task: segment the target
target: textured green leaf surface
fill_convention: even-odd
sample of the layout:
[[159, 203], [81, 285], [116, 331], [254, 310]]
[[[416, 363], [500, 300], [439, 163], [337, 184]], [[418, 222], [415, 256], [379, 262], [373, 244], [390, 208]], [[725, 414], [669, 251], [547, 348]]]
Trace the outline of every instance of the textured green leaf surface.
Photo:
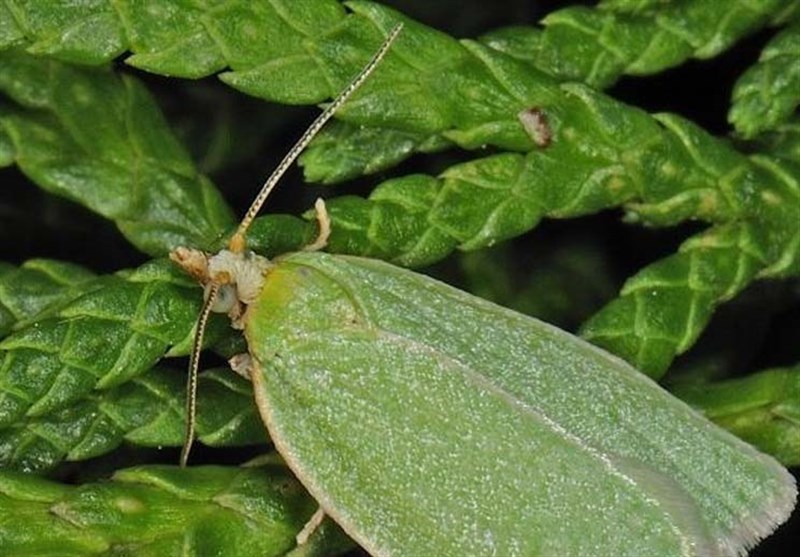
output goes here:
[[642, 14], [619, 10], [572, 7], [554, 12], [545, 17], [542, 22], [545, 28], [538, 52], [533, 53], [532, 59], [537, 66], [547, 69], [564, 79], [581, 80], [596, 86], [606, 86], [623, 74], [640, 75], [653, 73], [679, 64], [690, 58], [709, 58], [727, 48], [742, 36], [759, 28], [768, 22], [772, 14], [782, 8], [786, 2], [779, 0], [760, 0], [754, 2], [703, 0], [661, 3], [656, 9], [654, 2]]
[[[74, 404], [32, 417], [25, 416], [0, 430], [0, 463], [5, 468], [40, 473], [51, 469], [63, 461], [79, 461], [108, 453], [124, 442], [139, 446], [160, 447], [177, 447], [183, 443], [185, 434], [185, 371], [156, 367], [114, 388], [91, 392]], [[199, 377], [197, 437], [204, 444], [217, 447], [239, 446], [264, 443], [268, 438], [254, 408], [250, 383], [225, 368], [205, 372]]]
[[[19, 6], [7, 16], [5, 37], [0, 33], [0, 46], [26, 46], [30, 52], [90, 63], [111, 59], [127, 48], [134, 53], [126, 62], [159, 74], [199, 77], [230, 67], [221, 77], [227, 83], [249, 94], [281, 102], [312, 103], [333, 96], [367, 59], [375, 47], [376, 26], [386, 32], [391, 11], [379, 5], [358, 0], [346, 4], [354, 13], [349, 14], [335, 0], [307, 0], [273, 3], [226, 2], [225, 6], [177, 6], [169, 2], [149, 2], [147, 9], [100, 1], [94, 8]], [[649, 74], [682, 62], [689, 57], [711, 57], [745, 34], [759, 28], [784, 7], [782, 0], [723, 3], [713, 0], [694, 0], [664, 5], [642, 2], [603, 5], [603, 9], [572, 7], [554, 12], [544, 19], [544, 30], [517, 28], [484, 39], [494, 50], [507, 52], [562, 80], [580, 80], [599, 86], [610, 84], [623, 73]], [[377, 135], [379, 129], [390, 128], [370, 154], [362, 151], [356, 138], [350, 138], [323, 164], [322, 158], [332, 147], [323, 145], [317, 155], [307, 157], [308, 176], [330, 181], [398, 162], [416, 144], [429, 149], [432, 134], [454, 129], [472, 128], [490, 136], [486, 141], [450, 139], [471, 148], [486, 142], [506, 146], [505, 125], [497, 121], [496, 109], [508, 94], [514, 95], [513, 80], [496, 71], [488, 75], [481, 60], [476, 60], [454, 40], [424, 26], [408, 23], [398, 47], [398, 60], [375, 77], [360, 102], [341, 114], [343, 118], [377, 130], [359, 133]], [[475, 93], [497, 79], [494, 98]], [[96, 48], [91, 48], [93, 26], [103, 26]]]
[[175, 246], [185, 244], [208, 246], [233, 223], [232, 214], [220, 195], [208, 180], [197, 172], [191, 160], [172, 134], [150, 95], [137, 80], [98, 69], [81, 69], [61, 63], [9, 51], [0, 53], [0, 90], [13, 100], [14, 104], [0, 106], [0, 128], [10, 153], [2, 158], [5, 165], [15, 162], [26, 175], [47, 191], [69, 198], [114, 221], [129, 241], [151, 255], [162, 255]]
[[552, 555], [687, 554], [739, 554], [788, 516], [796, 495], [793, 478], [774, 461], [706, 421], [626, 364], [559, 330], [418, 275], [375, 260], [299, 253], [282, 258], [269, 275], [244, 327], [250, 349], [260, 368], [252, 375], [259, 408], [282, 455], [325, 510], [366, 549], [376, 555]]
[[[753, 166], [747, 158], [680, 117], [661, 115], [658, 121], [641, 111], [622, 105], [585, 87], [573, 85], [563, 89], [562, 108], [550, 112], [555, 140], [547, 149], [524, 154], [504, 153], [464, 163], [447, 169], [438, 179], [426, 176], [412, 176], [386, 181], [374, 189], [367, 203], [349, 198], [331, 200], [328, 205], [334, 220], [333, 250], [342, 251], [336, 244], [363, 245], [357, 253], [393, 259], [411, 267], [426, 264], [444, 256], [420, 243], [450, 244], [447, 248], [477, 249], [517, 235], [534, 227], [542, 217], [569, 218], [627, 203], [631, 217], [652, 225], [666, 226], [691, 218], [721, 223], [763, 210], [761, 200], [746, 189], [784, 187], [776, 177]], [[381, 245], [392, 246], [391, 252]]]
[[390, 167], [414, 153], [435, 152], [448, 146], [449, 142], [437, 135], [427, 136], [420, 133], [383, 128], [351, 125], [340, 121], [331, 124], [319, 135], [308, 149], [300, 158], [300, 164], [304, 167], [306, 180], [326, 184], [336, 183], [362, 175], [372, 174]]
[[201, 556], [222, 554], [233, 557], [270, 556], [283, 555], [295, 546], [295, 535], [315, 510], [316, 504], [283, 466], [273, 466], [252, 468], [201, 467], [185, 469], [163, 466], [144, 466], [115, 472], [112, 480], [72, 487], [9, 471], [0, 471], [0, 552], [18, 557], [48, 556], [69, 557], [112, 555], [135, 555], [139, 557]]
[[721, 302], [731, 298], [749, 284], [766, 265], [766, 250], [770, 244], [770, 236], [752, 225], [741, 224], [716, 227], [685, 242], [677, 253], [647, 267], [626, 282], [619, 296], [584, 324], [582, 334], [585, 338], [618, 354], [651, 376], [661, 377], [677, 353], [683, 352], [693, 344], [708, 322], [715, 307]]
[[36, 417], [70, 406], [95, 389], [104, 389], [119, 385], [148, 370], [171, 349], [175, 353], [186, 353], [192, 327], [201, 302], [193, 285], [166, 261], [155, 261], [123, 276], [102, 277], [103, 284], [65, 306], [52, 316], [19, 329], [0, 342], [0, 427], [10, 426], [24, 417]]
[[[285, 71], [287, 67], [303, 68], [305, 90], [311, 82], [318, 91], [316, 101], [330, 93], [317, 46], [355, 18], [334, 0], [296, 0], [291, 2], [251, 3], [238, 0], [221, 6], [179, 5], [165, 1], [149, 2], [146, 9], [102, 0], [87, 6], [35, 3], [10, 5], [1, 13], [0, 47], [18, 46], [38, 55], [52, 56], [68, 61], [95, 64], [110, 60], [127, 50], [133, 53], [126, 62], [151, 72], [188, 77], [201, 77], [229, 67], [233, 70], [222, 78], [239, 87], [293, 96], [292, 87], [300, 82]], [[572, 80], [585, 80], [597, 85], [610, 82], [623, 73], [652, 73], [694, 57], [711, 57], [745, 34], [767, 23], [775, 13], [787, 10], [783, 0], [757, 0], [722, 3], [715, 0], [686, 0], [681, 2], [623, 1], [601, 3], [598, 9], [570, 7], [554, 12], [543, 20], [544, 30], [526, 32], [542, 34], [536, 50], [527, 54], [539, 66]], [[345, 4], [358, 14], [368, 4], [360, 0]], [[278, 83], [268, 84], [268, 74], [276, 75]]]
[[773, 455], [788, 466], [800, 466], [800, 366], [763, 371], [746, 377], [708, 384], [675, 386], [674, 393], [703, 412], [707, 417], [760, 449]]
[[780, 33], [769, 42], [762, 52], [757, 64], [750, 68], [737, 82], [733, 92], [732, 104], [728, 118], [740, 134], [749, 138], [761, 132], [772, 129], [784, 122], [795, 112], [800, 102], [800, 23], [796, 23]]
[[621, 356], [652, 376], [660, 377], [676, 355], [684, 351], [694, 343], [710, 317], [716, 305], [733, 297], [755, 278], [797, 276], [800, 263], [800, 166], [793, 161], [757, 155], [750, 158], [749, 168], [740, 175], [756, 189], [738, 192], [749, 196], [753, 203], [747, 220], [716, 226], [684, 242], [677, 253], [647, 267], [626, 282], [619, 296], [584, 325], [583, 336]]
[[[570, 7], [555, 11], [543, 19], [543, 28], [517, 26], [494, 31], [479, 38], [483, 44], [523, 61], [561, 81], [582, 81], [596, 87], [608, 87], [623, 74], [638, 75], [651, 74], [679, 64], [689, 58], [709, 58], [729, 47], [738, 39], [766, 24], [772, 15], [783, 7], [784, 2], [773, 0], [754, 2], [720, 2], [716, 0], [699, 0], [676, 2], [630, 1], [600, 3], [600, 8]], [[320, 138], [304, 159], [307, 180], [332, 182], [372, 170], [370, 162], [351, 154], [359, 151], [360, 137], [378, 133], [365, 122], [360, 121], [360, 126], [349, 131]], [[399, 144], [374, 145], [370, 155], [385, 165], [399, 162], [415, 151], [424, 152], [431, 140], [428, 132], [407, 130], [398, 140]], [[438, 69], [450, 63], [454, 71], [465, 72], [471, 71], [454, 56], [448, 62], [446, 55], [455, 53], [456, 49], [442, 50], [434, 59], [426, 60], [419, 52], [415, 57], [417, 68], [423, 63]]]
[[92, 272], [72, 263], [51, 260], [33, 259], [16, 268], [7, 268], [0, 272], [0, 339], [4, 336], [20, 321], [30, 320], [49, 307], [56, 305], [61, 301], [74, 297], [81, 288], [95, 276]]
[[[307, 77], [319, 87], [327, 88], [324, 73], [304, 46], [304, 40], [317, 37], [340, 22], [346, 12], [336, 0], [313, 0], [254, 3], [239, 0], [222, 5], [182, 4], [161, 0], [148, 2], [146, 6], [100, 0], [89, 5], [54, 3], [11, 4], [1, 13], [0, 47], [23, 47], [35, 54], [55, 57], [66, 61], [93, 64], [107, 62], [129, 49], [133, 54], [126, 59], [129, 64], [156, 73], [193, 78], [205, 76], [229, 67], [243, 75], [234, 77], [243, 81], [259, 81], [261, 75], [269, 71], [280, 75], [287, 66], [302, 67]], [[289, 82], [300, 83], [297, 77], [285, 76], [275, 89], [291, 90]]]
[[597, 3], [599, 8], [611, 10], [623, 13], [638, 13], [660, 8], [673, 0], [601, 0]]
[[791, 161], [800, 165], [800, 117], [794, 117], [786, 123], [779, 126], [774, 130], [760, 135], [754, 143], [762, 153]]

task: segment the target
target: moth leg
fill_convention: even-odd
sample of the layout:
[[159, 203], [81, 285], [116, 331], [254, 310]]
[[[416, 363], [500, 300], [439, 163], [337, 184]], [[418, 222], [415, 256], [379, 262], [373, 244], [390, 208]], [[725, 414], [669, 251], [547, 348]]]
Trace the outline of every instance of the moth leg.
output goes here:
[[326, 247], [327, 245], [331, 230], [331, 222], [324, 200], [321, 198], [317, 198], [314, 208], [316, 213], [316, 217], [319, 227], [319, 232], [317, 237], [314, 242], [303, 247], [303, 251], [318, 251]]
[[232, 356], [228, 361], [231, 369], [241, 376], [250, 381], [253, 368], [253, 360], [249, 353], [242, 353]]
[[325, 512], [320, 506], [315, 513], [310, 518], [296, 537], [297, 545], [300, 546], [307, 543], [312, 534], [317, 530], [325, 517]]

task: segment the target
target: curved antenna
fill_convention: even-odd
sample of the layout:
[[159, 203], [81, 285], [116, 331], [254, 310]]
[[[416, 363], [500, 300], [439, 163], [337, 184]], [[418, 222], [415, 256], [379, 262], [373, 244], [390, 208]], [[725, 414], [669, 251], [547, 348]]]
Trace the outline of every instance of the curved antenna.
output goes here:
[[245, 233], [260, 210], [263, 204], [284, 173], [314, 138], [321, 129], [335, 113], [367, 79], [381, 61], [402, 29], [403, 23], [398, 23], [390, 32], [381, 46], [368, 63], [337, 97], [325, 109], [313, 122], [286, 155], [265, 182], [240, 223], [228, 246], [229, 250], [235, 253], [241, 253], [245, 248]]
[[202, 350], [203, 338], [210, 313], [218, 294], [220, 285], [212, 282], [210, 286], [209, 294], [203, 305], [195, 328], [186, 387], [186, 427], [184, 441], [180, 457], [180, 467], [186, 467], [195, 435], [197, 408], [197, 389], [199, 362], [200, 354]]
[[[360, 72], [320, 115], [316, 118], [279, 164], [265, 182], [240, 223], [235, 233], [230, 239], [228, 248], [231, 252], [240, 253], [246, 248], [245, 234], [263, 204], [282, 176], [327, 122], [336, 112], [366, 80], [382, 60], [404, 25], [399, 22], [390, 32], [382, 45]], [[199, 361], [205, 331], [212, 307], [219, 293], [220, 285], [212, 280], [209, 284], [209, 294], [203, 305], [195, 327], [186, 388], [186, 424], [185, 437], [180, 457], [180, 467], [186, 467], [195, 435], [197, 407], [197, 390]]]

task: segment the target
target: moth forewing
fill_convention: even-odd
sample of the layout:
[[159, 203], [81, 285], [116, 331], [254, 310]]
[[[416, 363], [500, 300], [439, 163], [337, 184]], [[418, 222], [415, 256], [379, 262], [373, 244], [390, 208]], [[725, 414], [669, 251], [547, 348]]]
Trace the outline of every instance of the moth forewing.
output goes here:
[[780, 464], [714, 425], [622, 361], [559, 329], [484, 301], [423, 276], [377, 261], [352, 257], [299, 253], [284, 257], [268, 275], [259, 299], [249, 308], [244, 330], [257, 372], [253, 376], [257, 404], [272, 437], [292, 469], [329, 514], [366, 549], [380, 555], [646, 555], [736, 555], [745, 552], [787, 518], [795, 503], [794, 480]]

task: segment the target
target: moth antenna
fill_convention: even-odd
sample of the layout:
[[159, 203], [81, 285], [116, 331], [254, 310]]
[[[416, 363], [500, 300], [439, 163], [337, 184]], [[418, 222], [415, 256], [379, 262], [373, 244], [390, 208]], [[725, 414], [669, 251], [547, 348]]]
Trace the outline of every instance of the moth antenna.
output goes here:
[[263, 204], [273, 189], [289, 167], [303, 151], [335, 113], [366, 80], [382, 60], [402, 29], [403, 23], [398, 23], [390, 32], [381, 46], [359, 73], [318, 117], [313, 122], [285, 156], [277, 167], [267, 179], [246, 213], [229, 243], [229, 250], [235, 253], [241, 252], [246, 248], [245, 233], [260, 210]]
[[186, 467], [190, 451], [195, 437], [197, 401], [197, 391], [199, 360], [202, 347], [204, 334], [210, 313], [218, 294], [220, 285], [212, 282], [209, 291], [208, 296], [203, 305], [195, 328], [186, 387], [186, 427], [184, 441], [180, 457], [180, 467]]

